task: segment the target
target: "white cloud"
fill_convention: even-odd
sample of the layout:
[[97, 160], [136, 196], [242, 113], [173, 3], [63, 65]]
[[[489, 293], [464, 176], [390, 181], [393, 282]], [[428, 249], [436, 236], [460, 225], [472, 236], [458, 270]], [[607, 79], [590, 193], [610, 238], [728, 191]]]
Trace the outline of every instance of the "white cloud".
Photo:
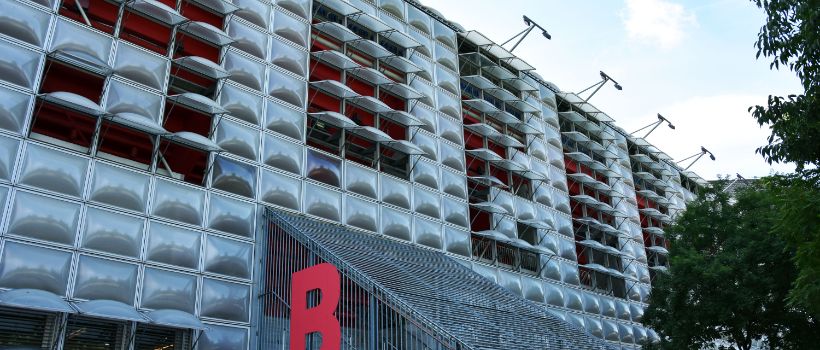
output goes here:
[[[713, 179], [719, 174], [732, 174], [739, 173], [745, 177], [762, 176], [768, 175], [771, 171], [790, 172], [794, 170], [794, 166], [789, 164], [767, 164], [761, 156], [755, 153], [756, 148], [765, 144], [770, 131], [767, 127], [760, 127], [747, 110], [749, 106], [765, 103], [766, 96], [739, 94], [727, 94], [710, 96], [695, 96], [667, 106], [660, 108], [661, 113], [672, 121], [676, 127], [674, 131], [664, 127], [658, 128], [647, 140], [677, 160], [699, 152], [700, 146], [704, 146], [716, 155], [716, 162], [703, 157], [691, 168], [706, 179]], [[654, 114], [642, 116], [638, 120], [650, 121], [654, 119]], [[686, 167], [692, 161], [686, 161], [679, 165]]]
[[661, 0], [626, 0], [626, 8], [622, 14], [623, 21], [630, 38], [638, 41], [655, 45], [665, 49], [674, 48], [681, 43], [689, 29], [698, 25], [694, 13], [685, 9], [683, 5]]

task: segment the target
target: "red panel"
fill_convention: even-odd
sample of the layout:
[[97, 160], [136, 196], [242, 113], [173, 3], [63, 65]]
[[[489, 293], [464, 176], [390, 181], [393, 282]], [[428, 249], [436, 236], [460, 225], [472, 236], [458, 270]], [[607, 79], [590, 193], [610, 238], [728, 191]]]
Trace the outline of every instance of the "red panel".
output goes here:
[[375, 96], [375, 87], [366, 82], [352, 77], [348, 77], [346, 85], [356, 92], [360, 94], [360, 95], [371, 96], [371, 97]]
[[91, 145], [96, 125], [96, 118], [91, 117], [72, 112], [54, 105], [38, 102], [35, 107], [36, 113], [34, 122], [31, 129], [32, 132], [44, 135], [87, 148]]
[[73, 67], [52, 61], [48, 61], [47, 67], [43, 77], [43, 81], [40, 88], [40, 93], [55, 92], [62, 91], [71, 92], [87, 98], [99, 104], [104, 82], [102, 77], [94, 75]]
[[309, 112], [313, 113], [318, 112], [327, 111], [340, 112], [340, 105], [341, 101], [335, 97], [325, 94], [314, 89], [309, 89]]
[[466, 129], [464, 130], [465, 146], [466, 149], [478, 149], [484, 147], [483, 136], [472, 133]]
[[[340, 297], [340, 276], [334, 265], [327, 263], [324, 263], [293, 273], [292, 278], [292, 286], [290, 344], [290, 350], [302, 350], [306, 348], [305, 337], [312, 333], [320, 333], [322, 337], [320, 350], [340, 350], [341, 338], [341, 329], [335, 313]], [[308, 307], [309, 292], [315, 290], [321, 295], [321, 300], [314, 306]]]
[[490, 168], [490, 175], [494, 176], [499, 179], [506, 184], [509, 185], [509, 179], [508, 172], [500, 168], [490, 165], [489, 170]]
[[380, 125], [379, 129], [383, 131], [387, 134], [392, 138], [398, 140], [404, 140], [407, 136], [407, 132], [405, 127], [396, 123], [388, 121], [384, 119], [380, 119]]
[[404, 111], [405, 109], [406, 102], [402, 99], [394, 95], [390, 94], [386, 92], [380, 92], [380, 100], [386, 104], [393, 109], [396, 110]]
[[579, 195], [581, 191], [580, 184], [573, 180], [568, 180], [568, 187], [569, 191], [568, 191], [570, 195]]
[[317, 61], [311, 60], [310, 64], [311, 64], [309, 81], [317, 81], [328, 80], [341, 81], [341, 71], [333, 67], [323, 63]]
[[492, 150], [503, 158], [507, 158], [506, 149], [504, 146], [495, 143], [491, 141], [487, 141], [488, 148]]
[[173, 172], [178, 173], [183, 175], [183, 181], [199, 185], [203, 184], [205, 170], [207, 163], [207, 154], [204, 152], [185, 147], [165, 141], [160, 144], [160, 151]]
[[174, 55], [175, 58], [187, 56], [197, 56], [205, 58], [212, 61], [212, 62], [219, 63], [219, 59], [220, 49], [189, 35], [182, 33], [178, 33], [176, 37], [177, 38], [176, 45], [177, 49]]
[[153, 147], [153, 142], [149, 135], [116, 125], [110, 123], [104, 122], [100, 133], [101, 137], [98, 149], [99, 151], [135, 161], [144, 164], [150, 164], [152, 159]]
[[145, 48], [163, 55], [167, 54], [168, 44], [171, 37], [171, 29], [162, 24], [150, 20], [135, 13], [126, 12], [123, 18], [123, 23], [120, 38]]
[[491, 229], [490, 217], [489, 213], [482, 211], [476, 209], [470, 206], [471, 231], [482, 231]]
[[355, 122], [359, 125], [366, 126], [375, 126], [375, 119], [374, 115], [369, 112], [359, 108], [348, 105], [346, 108], [345, 115]]
[[193, 21], [198, 21], [207, 23], [219, 28], [223, 28], [223, 17], [213, 12], [203, 8], [189, 1], [184, 1], [180, 12], [187, 18]]
[[[88, 1], [88, 7], [84, 9], [86, 15], [91, 23], [92, 27], [107, 33], [113, 34], [115, 25], [120, 7], [106, 1]], [[77, 8], [75, 0], [64, 0], [59, 10], [59, 14], [72, 19], [81, 23], [85, 23], [84, 19]]]
[[183, 107], [179, 105], [175, 105], [171, 103], [166, 103], [164, 128], [170, 132], [188, 131], [196, 133], [203, 136], [208, 137], [210, 132], [212, 117]]

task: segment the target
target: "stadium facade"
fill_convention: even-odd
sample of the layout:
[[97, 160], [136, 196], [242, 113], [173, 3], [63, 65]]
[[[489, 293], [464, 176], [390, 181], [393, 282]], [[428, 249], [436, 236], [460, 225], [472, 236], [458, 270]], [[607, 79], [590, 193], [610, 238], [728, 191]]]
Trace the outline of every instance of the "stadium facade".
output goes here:
[[[664, 228], [705, 181], [684, 170], [654, 146], [621, 130], [603, 111], [538, 76], [533, 67], [478, 31], [465, 29], [413, 0], [4, 0], [0, 8], [0, 349], [288, 349], [294, 333], [309, 349], [338, 342], [343, 349], [634, 349], [659, 337], [641, 323], [654, 276], [667, 268]], [[300, 270], [333, 266], [326, 292], [291, 297]], [[294, 320], [333, 297], [333, 338]]]

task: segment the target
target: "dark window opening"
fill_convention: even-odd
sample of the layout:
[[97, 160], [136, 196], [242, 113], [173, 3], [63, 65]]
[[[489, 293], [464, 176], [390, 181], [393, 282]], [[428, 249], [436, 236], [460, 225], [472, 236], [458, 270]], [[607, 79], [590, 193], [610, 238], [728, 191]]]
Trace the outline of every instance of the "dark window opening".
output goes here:
[[217, 87], [217, 80], [205, 76], [184, 68], [175, 64], [172, 68], [172, 72], [169, 83], [168, 90], [169, 94], [177, 94], [187, 92], [191, 92], [205, 96], [211, 96], [215, 95]]
[[181, 349], [186, 349], [191, 347], [190, 331], [147, 325], [138, 322], [134, 339], [134, 350], [153, 350], [162, 349], [166, 350]]
[[120, 38], [161, 55], [166, 55], [171, 37], [172, 29], [166, 25], [152, 20], [130, 11], [126, 7], [126, 11], [123, 16], [120, 34]]
[[39, 93], [62, 92], [70, 92], [84, 97], [96, 103], [100, 103], [104, 82], [104, 77], [83, 70], [48, 58]]
[[104, 121], [101, 127], [99, 143], [97, 152], [111, 155], [149, 166], [152, 159], [154, 142], [153, 138], [148, 134], [108, 122]]
[[71, 316], [70, 315], [65, 333], [64, 348], [69, 349], [98, 350], [113, 350], [121, 348], [120, 343], [124, 330], [124, 324], [95, 319]]
[[[87, 24], [85, 17], [90, 22], [92, 27], [109, 34], [113, 34], [119, 12], [119, 6], [106, 1], [76, 0], [64, 0], [59, 9], [59, 14], [83, 24]], [[82, 13], [78, 7], [78, 1], [82, 9]]]
[[97, 122], [97, 118], [72, 111], [63, 107], [41, 101], [38, 101], [35, 107], [35, 114], [31, 129], [31, 134], [38, 134], [83, 147], [86, 151], [91, 147]]
[[381, 147], [380, 161], [380, 170], [388, 174], [404, 179], [409, 179], [409, 171], [408, 167], [410, 162], [410, 158], [407, 154], [390, 149], [385, 147]]
[[219, 28], [223, 27], [224, 18], [223, 15], [216, 12], [190, 0], [187, 0], [183, 2], [180, 12], [180, 14], [193, 21], [197, 21], [207, 23]]
[[316, 23], [327, 22], [325, 21], [340, 23], [338, 24], [343, 24], [344, 20], [344, 16], [337, 12], [329, 8], [322, 3], [316, 2], [313, 6], [315, 7], [313, 17], [313, 22]]
[[471, 207], [470, 210], [471, 230], [477, 232], [483, 231], [491, 229], [491, 215], [485, 211], [481, 211]]
[[537, 274], [539, 267], [539, 257], [537, 253], [521, 249], [519, 249], [519, 271], [531, 274]]
[[401, 57], [405, 57], [406, 53], [406, 49], [403, 47], [389, 40], [384, 37], [380, 36], [378, 39], [378, 43], [387, 50], [397, 56]]
[[466, 154], [467, 174], [469, 176], [483, 176], [487, 175], [486, 172], [486, 166], [485, 161]]
[[345, 154], [345, 159], [350, 160], [368, 167], [374, 167], [376, 158], [377, 144], [369, 140], [348, 133], [347, 136]]
[[323, 150], [332, 154], [339, 155], [340, 151], [342, 135], [342, 129], [331, 125], [311, 117], [308, 117], [307, 123], [308, 129], [306, 140], [309, 146]]
[[530, 180], [516, 175], [512, 175], [512, 187], [514, 194], [520, 197], [527, 198], [532, 198], [532, 184]]
[[403, 125], [397, 123], [384, 118], [379, 118], [379, 129], [389, 135], [392, 139], [399, 140], [405, 140], [407, 137], [407, 127]]
[[385, 91], [380, 91], [380, 95], [379, 99], [391, 108], [400, 111], [404, 111], [406, 107], [406, 103], [404, 99], [389, 93]]
[[160, 174], [190, 183], [198, 185], [203, 185], [207, 169], [208, 153], [203, 151], [190, 148], [164, 139], [160, 144], [160, 151], [157, 169]]
[[47, 314], [36, 312], [32, 312], [20, 309], [0, 308], [0, 349], [38, 349], [47, 344], [43, 341], [49, 341], [52, 331], [52, 320]]
[[209, 137], [212, 125], [212, 116], [195, 111], [174, 103], [166, 101], [164, 128], [168, 131], [174, 133], [174, 132], [187, 131], [195, 133], [205, 137]]
[[358, 125], [363, 126], [368, 126], [375, 127], [375, 116], [371, 113], [366, 110], [353, 106], [348, 105], [345, 109], [345, 115]]
[[174, 55], [175, 58], [190, 56], [198, 56], [209, 60], [215, 63], [220, 63], [219, 59], [221, 48], [201, 40], [186, 33], [178, 32], [176, 36]]

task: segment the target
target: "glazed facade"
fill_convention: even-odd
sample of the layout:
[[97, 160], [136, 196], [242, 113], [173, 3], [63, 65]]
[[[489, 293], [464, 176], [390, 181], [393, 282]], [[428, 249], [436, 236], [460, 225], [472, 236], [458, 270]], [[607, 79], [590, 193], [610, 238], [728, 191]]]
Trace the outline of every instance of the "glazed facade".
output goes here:
[[658, 337], [640, 323], [654, 275], [667, 267], [663, 229], [703, 182], [695, 173], [681, 171], [662, 151], [618, 128], [604, 112], [539, 77], [531, 66], [477, 31], [467, 31], [430, 8], [400, 0], [275, 0], [9, 0], [0, 2], [0, 274], [0, 343], [67, 349], [90, 343], [102, 349], [138, 349], [168, 346], [203, 349], [262, 349], [259, 339], [259, 279], [267, 272], [261, 258], [272, 251], [260, 243], [270, 208], [436, 250], [614, 347], [635, 348]]

